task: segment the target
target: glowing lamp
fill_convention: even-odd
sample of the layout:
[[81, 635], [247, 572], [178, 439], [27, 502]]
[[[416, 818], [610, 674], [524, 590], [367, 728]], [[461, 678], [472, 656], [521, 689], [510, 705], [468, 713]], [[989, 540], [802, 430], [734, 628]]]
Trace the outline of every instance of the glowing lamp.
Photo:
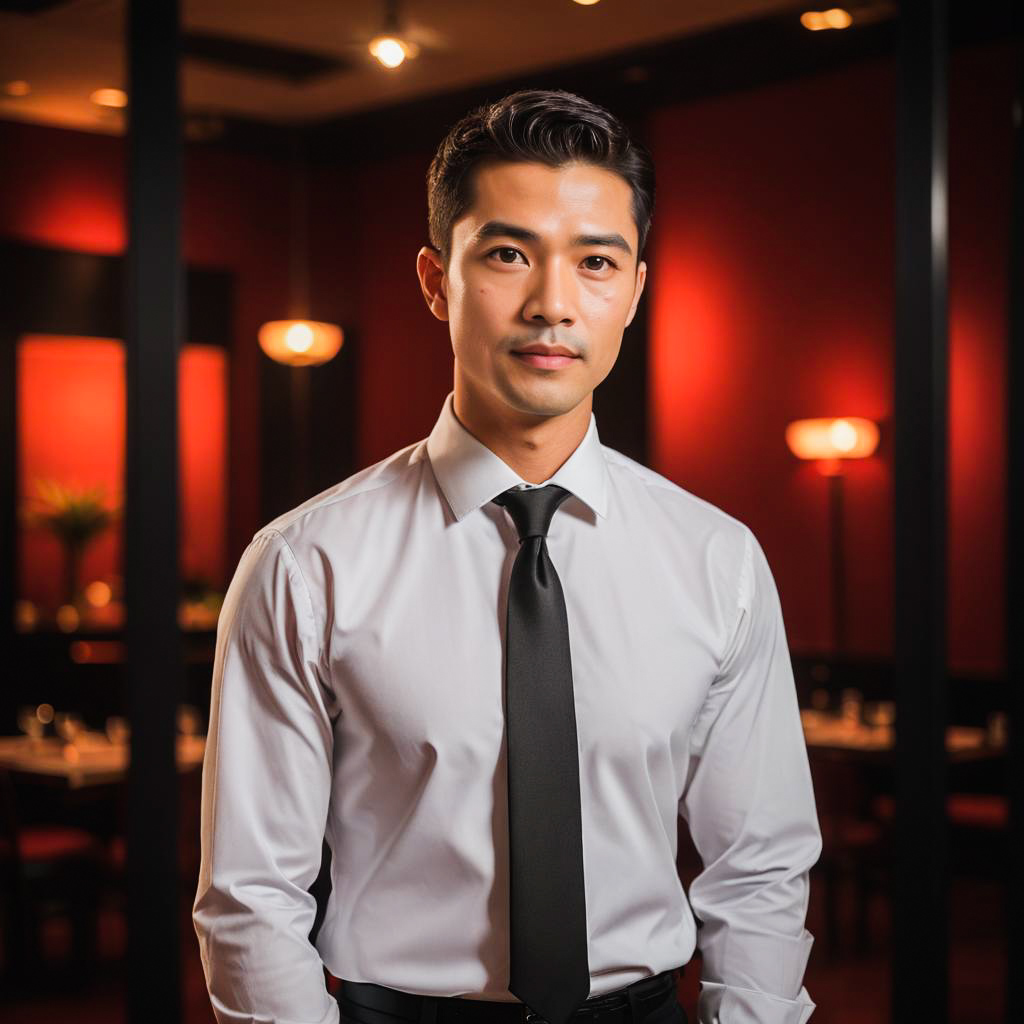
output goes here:
[[128, 103], [128, 98], [125, 91], [117, 88], [101, 88], [93, 91], [90, 95], [90, 99], [95, 105], [107, 108], [118, 109], [126, 107]]
[[339, 326], [321, 321], [289, 319], [266, 322], [259, 330], [258, 337], [260, 346], [266, 355], [278, 362], [293, 366], [308, 366], [326, 363], [336, 355], [343, 343], [343, 332]]
[[392, 36], [386, 35], [375, 38], [369, 45], [369, 51], [382, 65], [388, 68], [396, 68], [405, 61], [406, 57], [411, 55], [407, 44], [402, 40]]
[[817, 31], [831, 29], [844, 29], [851, 26], [853, 19], [849, 12], [842, 8], [831, 8], [824, 11], [805, 11], [800, 18], [801, 24], [810, 31]]
[[785, 436], [788, 447], [796, 457], [809, 460], [833, 460], [868, 457], [874, 453], [878, 444], [879, 434], [877, 425], [870, 420], [856, 417], [818, 418], [793, 421], [786, 427]]
[[843, 541], [843, 481], [842, 468], [844, 460], [869, 457], [875, 452], [879, 439], [878, 427], [872, 420], [856, 417], [828, 417], [793, 421], [786, 427], [785, 436], [788, 447], [797, 458], [815, 461], [819, 473], [828, 478], [830, 558], [830, 581], [834, 651], [839, 655], [846, 650], [846, 600], [845, 555]]

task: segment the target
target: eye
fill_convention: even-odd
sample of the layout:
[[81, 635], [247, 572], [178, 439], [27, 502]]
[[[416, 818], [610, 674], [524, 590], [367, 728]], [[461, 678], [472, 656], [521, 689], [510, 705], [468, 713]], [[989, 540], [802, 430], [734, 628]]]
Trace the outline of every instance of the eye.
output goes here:
[[[615, 268], [616, 264], [607, 257], [600, 255], [592, 255], [585, 258], [584, 262], [591, 260], [599, 260], [610, 267]], [[603, 265], [598, 267], [590, 267], [590, 269], [599, 271], [604, 269]]]
[[[496, 253], [509, 253], [521, 255], [523, 254], [517, 249], [513, 247], [499, 247], [486, 254], [488, 259]], [[514, 261], [499, 258], [499, 262], [510, 264]]]

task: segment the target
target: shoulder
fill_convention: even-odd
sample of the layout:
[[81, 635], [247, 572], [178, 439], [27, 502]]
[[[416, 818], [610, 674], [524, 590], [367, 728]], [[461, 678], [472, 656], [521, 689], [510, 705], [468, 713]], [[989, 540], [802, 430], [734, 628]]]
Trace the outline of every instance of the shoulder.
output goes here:
[[654, 515], [662, 515], [673, 531], [692, 538], [717, 538], [720, 544], [732, 549], [742, 559], [748, 556], [746, 549], [752, 537], [749, 527], [739, 519], [652, 469], [614, 449], [601, 445], [610, 472], [618, 486], [631, 491], [647, 504]]
[[333, 527], [338, 516], [368, 514], [382, 502], [392, 501], [404, 485], [415, 484], [426, 464], [426, 440], [422, 439], [399, 450], [322, 491], [265, 524], [254, 534], [254, 539], [268, 533], [280, 535], [288, 545], [295, 546], [301, 539], [312, 540], [318, 534]]

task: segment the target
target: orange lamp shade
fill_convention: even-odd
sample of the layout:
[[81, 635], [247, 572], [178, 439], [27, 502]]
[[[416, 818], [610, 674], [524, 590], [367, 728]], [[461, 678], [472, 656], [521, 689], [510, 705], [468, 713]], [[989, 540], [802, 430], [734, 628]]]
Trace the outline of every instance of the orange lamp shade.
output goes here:
[[258, 331], [259, 344], [266, 355], [278, 362], [294, 366], [317, 365], [327, 362], [337, 354], [343, 344], [343, 332], [337, 325], [309, 320], [279, 320], [264, 323]]
[[787, 426], [785, 433], [787, 445], [795, 456], [803, 460], [864, 458], [873, 454], [878, 446], [879, 433], [877, 425], [871, 420], [855, 417], [829, 418], [795, 420]]

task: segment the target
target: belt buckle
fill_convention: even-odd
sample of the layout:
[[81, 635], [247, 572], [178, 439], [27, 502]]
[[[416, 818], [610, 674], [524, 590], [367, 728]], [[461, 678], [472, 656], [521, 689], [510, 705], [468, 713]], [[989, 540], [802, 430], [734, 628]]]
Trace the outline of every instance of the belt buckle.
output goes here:
[[548, 1021], [541, 1015], [524, 1004], [524, 1015], [523, 1019], [526, 1024], [548, 1024]]

